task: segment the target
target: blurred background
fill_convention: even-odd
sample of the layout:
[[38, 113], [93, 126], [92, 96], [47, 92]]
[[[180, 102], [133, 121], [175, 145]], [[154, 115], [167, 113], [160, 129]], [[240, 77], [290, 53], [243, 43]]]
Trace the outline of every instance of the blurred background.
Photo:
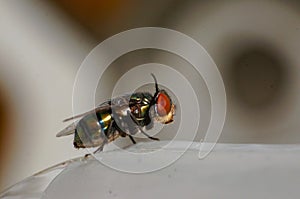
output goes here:
[[[32, 174], [62, 161], [85, 154], [84, 150], [75, 150], [72, 144], [73, 136], [56, 139], [55, 134], [67, 125], [61, 121], [72, 114], [72, 90], [77, 70], [85, 57], [96, 45], [105, 39], [124, 30], [146, 26], [156, 26], [170, 28], [184, 33], [198, 41], [208, 52], [219, 68], [225, 84], [228, 102], [226, 122], [219, 143], [300, 144], [299, 126], [300, 106], [300, 73], [298, 52], [300, 52], [300, 5], [298, 1], [262, 0], [203, 1], [181, 0], [150, 1], [144, 0], [75, 0], [71, 1], [65, 0], [42, 1], [38, 0], [0, 0], [0, 162], [0, 191]], [[160, 52], [153, 50], [142, 50], [126, 54], [112, 64], [105, 72], [105, 76], [100, 80], [96, 96], [99, 103], [110, 96], [115, 82], [127, 71], [137, 65], [150, 62], [162, 63], [170, 66], [177, 70], [190, 80], [200, 102], [201, 112], [201, 124], [196, 138], [198, 142], [203, 137], [209, 121], [209, 96], [204, 83], [200, 76], [194, 73], [193, 68], [181, 58], [166, 52]], [[174, 136], [170, 126], [169, 133], [160, 134], [161, 139], [170, 139]]]

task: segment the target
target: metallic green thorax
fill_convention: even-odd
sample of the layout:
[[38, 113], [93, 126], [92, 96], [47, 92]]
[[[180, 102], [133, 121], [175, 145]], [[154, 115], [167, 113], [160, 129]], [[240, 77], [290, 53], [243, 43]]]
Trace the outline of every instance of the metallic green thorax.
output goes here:
[[130, 109], [132, 114], [136, 119], [138, 123], [138, 125], [143, 127], [144, 126], [148, 125], [151, 121], [149, 114], [150, 109], [153, 98], [151, 94], [149, 93], [135, 93], [131, 96], [130, 101]]

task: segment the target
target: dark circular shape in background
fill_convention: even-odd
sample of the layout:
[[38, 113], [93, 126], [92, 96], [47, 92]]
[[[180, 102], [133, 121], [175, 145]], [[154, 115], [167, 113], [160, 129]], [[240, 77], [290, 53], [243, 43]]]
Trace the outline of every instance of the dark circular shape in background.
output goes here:
[[232, 63], [229, 69], [229, 81], [231, 81], [233, 88], [233, 94], [236, 100], [244, 106], [251, 109], [262, 109], [274, 104], [280, 100], [282, 93], [287, 83], [287, 67], [277, 54], [271, 49], [259, 46], [249, 46], [236, 55], [232, 59]]

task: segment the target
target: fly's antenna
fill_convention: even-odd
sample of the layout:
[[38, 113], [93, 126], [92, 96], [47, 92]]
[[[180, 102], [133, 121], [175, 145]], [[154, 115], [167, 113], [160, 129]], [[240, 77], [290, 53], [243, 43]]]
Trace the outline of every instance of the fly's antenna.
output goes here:
[[159, 90], [156, 77], [155, 76], [152, 72], [151, 75], [153, 78], [155, 82], [155, 85], [156, 93], [160, 92], [159, 91]]

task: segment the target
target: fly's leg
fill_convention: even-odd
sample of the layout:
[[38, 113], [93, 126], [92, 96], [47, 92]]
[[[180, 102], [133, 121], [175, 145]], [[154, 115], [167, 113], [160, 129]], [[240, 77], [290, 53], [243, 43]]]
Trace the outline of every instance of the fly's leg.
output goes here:
[[[106, 136], [103, 132], [103, 134], [104, 140], [102, 144], [92, 153], [95, 154], [99, 152], [103, 151], [104, 145], [108, 143], [107, 135], [108, 135], [113, 131], [115, 131], [113, 127], [113, 122], [111, 122], [108, 128], [108, 132]], [[90, 156], [92, 154], [86, 154], [85, 157], [86, 158]]]
[[150, 139], [152, 140], [159, 141], [159, 138], [153, 137], [144, 132], [141, 128], [139, 128], [142, 134], [146, 136]]
[[103, 151], [104, 145], [108, 143], [108, 139], [107, 138], [112, 132], [114, 137], [115, 129], [113, 126], [114, 121], [111, 121], [109, 126], [108, 129], [107, 135], [105, 135], [105, 133], [103, 131], [101, 132], [104, 136], [104, 140], [100, 147], [96, 149], [93, 153], [96, 154], [98, 152], [99, 152]]
[[[142, 128], [141, 127], [137, 125], [137, 127], [143, 135], [147, 136], [148, 138], [152, 140], [159, 141], [159, 138], [156, 138], [151, 136], [144, 132]], [[138, 122], [135, 117], [134, 117], [130, 111], [126, 112], [131, 116], [132, 120], [137, 124], [138, 124]]]
[[121, 129], [121, 128], [116, 125], [115, 126], [115, 127], [119, 132], [122, 137], [129, 136], [129, 137], [133, 144], [136, 144], [136, 142], [133, 137], [129, 134], [128, 134]]
[[133, 143], [134, 144], [136, 144], [136, 142], [132, 136], [128, 134], [129, 137]]
[[107, 143], [103, 144], [92, 153], [96, 154], [95, 153], [103, 151], [104, 145]]
[[[100, 147], [96, 149], [93, 153], [94, 154], [98, 152], [103, 151], [104, 145], [107, 143], [103, 143]], [[89, 153], [84, 156], [85, 159], [89, 157], [90, 156], [92, 155]]]
[[[99, 152], [103, 151], [104, 145], [107, 144], [107, 138], [105, 138], [105, 141], [101, 144], [102, 145], [98, 147], [93, 153], [93, 154], [97, 154], [95, 153]], [[86, 154], [85, 157], [89, 156], [90, 155], [92, 154]]]
[[[93, 152], [93, 154], [97, 153], [98, 152], [103, 151], [104, 146], [106, 143], [107, 142], [104, 143]], [[91, 156], [91, 153], [89, 153], [85, 155], [84, 158], [89, 158], [87, 157]]]

